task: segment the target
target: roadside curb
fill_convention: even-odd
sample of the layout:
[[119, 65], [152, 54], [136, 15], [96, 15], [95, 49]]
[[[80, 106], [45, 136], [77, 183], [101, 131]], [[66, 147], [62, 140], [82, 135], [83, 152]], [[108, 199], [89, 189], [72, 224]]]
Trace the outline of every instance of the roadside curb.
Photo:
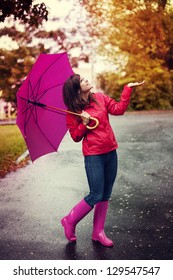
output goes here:
[[16, 164], [18, 164], [22, 161], [29, 155], [29, 151], [27, 150], [16, 160]]

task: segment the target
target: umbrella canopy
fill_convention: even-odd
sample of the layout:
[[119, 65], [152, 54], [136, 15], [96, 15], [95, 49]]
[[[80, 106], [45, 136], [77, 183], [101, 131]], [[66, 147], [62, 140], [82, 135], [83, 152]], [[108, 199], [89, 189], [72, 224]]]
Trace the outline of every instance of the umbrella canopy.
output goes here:
[[31, 156], [32, 161], [36, 160], [39, 157], [46, 154], [57, 151], [59, 145], [67, 130], [66, 123], [66, 119], [63, 112], [52, 110], [52, 106], [66, 110], [66, 106], [64, 104], [62, 94], [62, 88], [65, 81], [74, 73], [70, 65], [66, 51], [65, 53], [53, 54], [41, 54], [36, 61], [17, 93], [17, 105], [18, 109], [17, 118], [17, 124], [21, 131]]

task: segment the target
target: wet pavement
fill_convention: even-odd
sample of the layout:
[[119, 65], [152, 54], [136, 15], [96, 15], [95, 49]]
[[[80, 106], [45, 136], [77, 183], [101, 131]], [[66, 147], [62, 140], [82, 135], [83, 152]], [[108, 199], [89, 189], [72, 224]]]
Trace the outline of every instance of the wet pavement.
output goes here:
[[115, 243], [114, 247], [108, 248], [91, 241], [93, 211], [77, 225], [77, 242], [73, 244], [67, 242], [64, 236], [63, 229], [60, 224], [61, 218], [80, 200], [88, 193], [88, 187], [84, 169], [83, 157], [81, 153], [81, 143], [74, 143], [67, 134], [61, 145], [59, 153], [54, 153], [43, 157], [16, 172], [8, 174], [4, 179], [0, 179], [0, 259], [13, 260], [70, 260], [74, 259], [83, 260], [101, 259], [110, 260], [160, 260], [173, 259], [173, 148], [173, 112], [148, 114], [144, 113], [127, 114], [119, 117], [111, 117], [111, 122], [119, 144], [118, 154], [119, 158], [119, 171], [113, 192], [105, 228], [106, 233]]

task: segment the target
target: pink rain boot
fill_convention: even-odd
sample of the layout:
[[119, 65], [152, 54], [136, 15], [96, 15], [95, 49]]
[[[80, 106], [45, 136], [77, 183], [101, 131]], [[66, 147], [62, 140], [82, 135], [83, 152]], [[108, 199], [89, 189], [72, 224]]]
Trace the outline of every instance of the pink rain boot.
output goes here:
[[86, 216], [92, 209], [92, 207], [88, 204], [86, 203], [84, 199], [82, 199], [70, 212], [70, 213], [61, 220], [61, 223], [64, 228], [65, 234], [67, 239], [71, 242], [76, 241], [75, 230], [75, 228], [78, 222]]
[[97, 241], [99, 241], [102, 245], [110, 247], [114, 245], [113, 244], [112, 240], [108, 239], [105, 234], [104, 231], [104, 226], [107, 212], [108, 208], [108, 201], [104, 201], [100, 202], [95, 205], [94, 216], [93, 227], [92, 240]]

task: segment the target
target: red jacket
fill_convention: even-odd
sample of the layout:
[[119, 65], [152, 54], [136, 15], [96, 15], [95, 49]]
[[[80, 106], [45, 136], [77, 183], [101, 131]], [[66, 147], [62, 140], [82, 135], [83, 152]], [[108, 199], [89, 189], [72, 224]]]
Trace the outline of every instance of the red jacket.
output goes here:
[[95, 93], [94, 97], [97, 101], [97, 103], [93, 101], [84, 109], [87, 112], [93, 117], [99, 119], [99, 126], [92, 130], [88, 130], [82, 122], [81, 118], [71, 114], [67, 114], [67, 126], [72, 138], [76, 142], [80, 142], [83, 138], [82, 146], [82, 150], [84, 155], [94, 155], [107, 153], [118, 148], [118, 145], [116, 139], [109, 121], [109, 117], [108, 114], [115, 115], [123, 115], [128, 107], [130, 101], [130, 97], [132, 89], [127, 86], [125, 86], [121, 95], [120, 102], [117, 102], [113, 99], [108, 96], [101, 93]]

